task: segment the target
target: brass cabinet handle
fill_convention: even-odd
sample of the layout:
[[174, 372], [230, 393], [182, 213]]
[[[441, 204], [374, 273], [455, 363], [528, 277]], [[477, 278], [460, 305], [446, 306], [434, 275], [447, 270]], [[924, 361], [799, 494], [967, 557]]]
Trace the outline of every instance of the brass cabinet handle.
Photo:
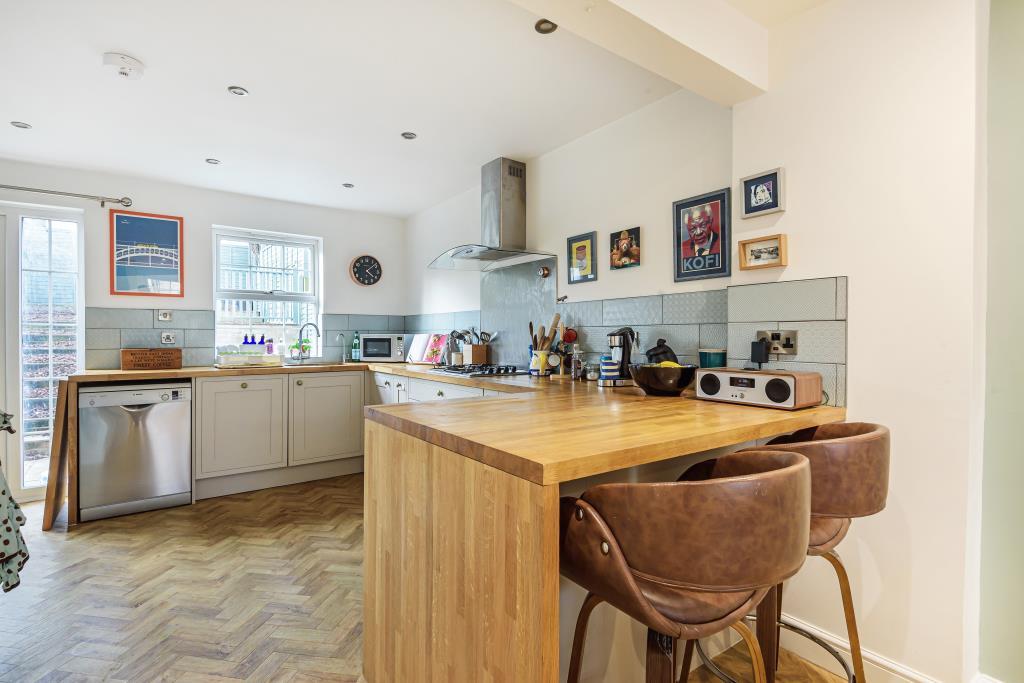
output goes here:
[[302, 386], [303, 384], [303, 380], [299, 379], [296, 383], [298, 386]]
[[389, 381], [385, 381], [384, 386], [390, 388], [390, 386], [391, 386]]
[[241, 388], [243, 389], [247, 389], [248, 387], [248, 383], [244, 382], [241, 383]]

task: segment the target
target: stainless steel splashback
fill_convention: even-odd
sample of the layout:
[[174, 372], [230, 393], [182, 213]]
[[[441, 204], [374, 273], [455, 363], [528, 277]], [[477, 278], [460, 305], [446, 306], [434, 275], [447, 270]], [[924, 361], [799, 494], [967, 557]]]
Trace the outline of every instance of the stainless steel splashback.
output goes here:
[[[492, 362], [525, 366], [529, 361], [528, 348], [530, 344], [528, 324], [531, 320], [537, 325], [548, 325], [555, 312], [557, 289], [557, 259], [551, 259], [484, 272], [481, 276], [481, 329], [499, 334], [492, 344], [491, 353]], [[538, 277], [538, 270], [545, 266], [551, 270], [548, 278]]]

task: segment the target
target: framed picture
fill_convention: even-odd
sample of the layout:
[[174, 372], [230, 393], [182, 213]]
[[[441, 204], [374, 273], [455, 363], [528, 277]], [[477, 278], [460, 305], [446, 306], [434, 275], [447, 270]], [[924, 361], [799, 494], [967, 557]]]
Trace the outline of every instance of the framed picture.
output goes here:
[[674, 226], [674, 280], [678, 282], [700, 279], [730, 276], [731, 220], [730, 188], [725, 188], [711, 193], [678, 201], [673, 204]]
[[775, 169], [743, 178], [740, 180], [743, 196], [743, 206], [742, 217], [746, 218], [783, 211], [785, 210], [784, 195], [784, 169], [780, 167]]
[[568, 284], [596, 281], [597, 277], [596, 248], [597, 235], [596, 231], [567, 238]]
[[787, 243], [785, 234], [772, 235], [739, 241], [739, 255], [740, 261], [739, 266], [741, 270], [746, 270], [788, 266]]
[[184, 297], [183, 276], [183, 219], [179, 217], [110, 209], [110, 293], [114, 295]]
[[614, 270], [623, 269], [641, 265], [640, 242], [640, 227], [635, 227], [611, 233], [610, 238], [610, 268]]

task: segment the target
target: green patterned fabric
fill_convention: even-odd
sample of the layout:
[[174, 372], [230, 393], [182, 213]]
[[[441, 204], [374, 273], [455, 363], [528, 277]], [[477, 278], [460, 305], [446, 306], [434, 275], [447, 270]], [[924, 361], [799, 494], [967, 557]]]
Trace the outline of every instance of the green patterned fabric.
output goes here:
[[7, 592], [20, 585], [20, 578], [19, 573], [29, 558], [29, 554], [20, 530], [25, 521], [25, 517], [20, 507], [10, 494], [10, 489], [1, 469], [0, 471], [0, 578], [3, 592]]

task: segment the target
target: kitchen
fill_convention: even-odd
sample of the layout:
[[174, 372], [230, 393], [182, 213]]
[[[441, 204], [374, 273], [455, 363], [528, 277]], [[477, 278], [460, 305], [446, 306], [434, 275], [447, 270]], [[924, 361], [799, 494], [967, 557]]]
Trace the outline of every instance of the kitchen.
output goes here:
[[[865, 676], [872, 680], [1014, 680], [1012, 543], [1001, 521], [1014, 518], [1013, 401], [987, 400], [1020, 371], [1011, 344], [1017, 319], [1009, 212], [1013, 172], [1013, 71], [1020, 20], [1012, 3], [785, 2], [771, 10], [738, 0], [660, 13], [655, 3], [596, 2], [578, 10], [530, 0], [304, 7], [183, 4], [152, 17], [112, 0], [91, 11], [63, 1], [2, 8], [7, 122], [0, 136], [0, 212], [3, 216], [3, 404], [17, 433], [0, 438], [0, 466], [26, 520], [21, 585], [0, 596], [0, 680], [209, 678], [383, 680], [567, 679], [578, 617], [591, 587], [560, 553], [558, 501], [615, 482], [673, 482], [699, 462], [797, 430], [844, 421], [883, 424], [892, 434], [886, 508], [852, 524], [839, 549], [849, 578]], [[579, 663], [580, 681], [637, 680], [666, 671], [642, 621], [616, 603], [594, 607]], [[825, 642], [853, 667], [855, 647], [832, 566], [809, 556], [784, 587], [781, 609], [786, 621]], [[719, 381], [743, 394], [757, 360], [795, 385], [802, 372], [820, 379], [819, 406], [781, 411], [700, 399], [699, 366], [737, 368]], [[812, 642], [783, 629], [776, 679], [848, 680], [843, 665]], [[744, 635], [733, 628], [669, 647], [675, 679], [690, 641], [738, 680], [754, 680]], [[680, 398], [613, 385], [667, 349], [669, 382], [696, 381]], [[433, 343], [446, 362], [491, 362], [505, 377], [447, 375], [404, 360]], [[170, 414], [158, 439], [87, 418], [133, 411]], [[502, 267], [440, 268], [470, 246], [514, 254]], [[519, 210], [488, 190], [495, 161], [526, 195]], [[769, 589], [748, 628], [770, 652]], [[99, 494], [121, 479], [134, 487], [128, 509]], [[181, 362], [181, 369], [122, 370], [124, 350], [140, 362]], [[709, 226], [718, 263], [686, 245]], [[482, 520], [497, 526], [476, 555], [465, 545]], [[114, 101], [120, 114], [69, 116], [60, 98], [97, 113]], [[691, 652], [692, 680], [714, 680], [700, 652]], [[434, 574], [475, 588], [453, 596]], [[128, 383], [146, 397], [114, 397], [113, 385]], [[33, 50], [32, 35], [57, 37], [49, 51]], [[767, 175], [778, 195], [761, 217]], [[962, 197], [957, 223], [940, 197]], [[490, 541], [513, 528], [506, 556]], [[537, 622], [502, 620], [537, 608]], [[699, 257], [711, 277], [687, 277]], [[213, 367], [248, 360], [268, 367]]]

